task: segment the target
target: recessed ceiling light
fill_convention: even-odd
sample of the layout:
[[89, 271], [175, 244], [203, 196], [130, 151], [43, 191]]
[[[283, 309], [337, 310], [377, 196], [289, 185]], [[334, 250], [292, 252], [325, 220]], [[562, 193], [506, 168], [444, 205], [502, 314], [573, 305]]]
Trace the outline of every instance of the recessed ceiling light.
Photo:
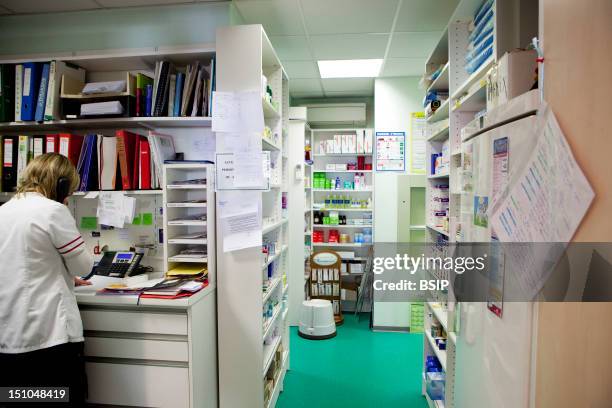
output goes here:
[[365, 77], [369, 78], [378, 76], [380, 72], [383, 60], [381, 59], [361, 59], [357, 60], [324, 60], [318, 61], [318, 65], [321, 78], [361, 78]]

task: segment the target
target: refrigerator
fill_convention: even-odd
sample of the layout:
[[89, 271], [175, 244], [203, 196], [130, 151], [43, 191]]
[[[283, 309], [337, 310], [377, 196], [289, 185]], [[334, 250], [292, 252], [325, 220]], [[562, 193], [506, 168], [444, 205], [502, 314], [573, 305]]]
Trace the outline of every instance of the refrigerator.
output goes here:
[[[458, 328], [455, 355], [454, 408], [521, 408], [529, 406], [531, 379], [533, 372], [533, 352], [534, 303], [503, 302], [503, 287], [501, 287], [502, 299], [495, 305], [499, 308], [490, 310], [486, 302], [458, 302], [455, 316]], [[503, 115], [505, 124], [481, 134], [462, 143], [462, 160], [459, 177], [461, 197], [458, 218], [462, 242], [491, 242], [495, 237], [488, 221], [488, 211], [494, 206], [506, 184], [527, 160], [536, 143], [533, 132], [537, 119], [535, 115], [527, 116], [533, 109], [532, 104], [519, 101], [507, 108]], [[472, 284], [490, 285], [487, 279], [482, 279]], [[507, 285], [508, 275], [503, 274], [501, 280]]]

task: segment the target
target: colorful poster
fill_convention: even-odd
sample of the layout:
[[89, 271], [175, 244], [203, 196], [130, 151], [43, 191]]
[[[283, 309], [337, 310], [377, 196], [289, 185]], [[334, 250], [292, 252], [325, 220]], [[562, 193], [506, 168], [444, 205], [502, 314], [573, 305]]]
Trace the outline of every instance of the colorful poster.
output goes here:
[[415, 174], [425, 174], [426, 170], [426, 153], [427, 123], [424, 112], [415, 112], [411, 114], [410, 141], [411, 150], [410, 153], [410, 173]]
[[406, 139], [405, 132], [376, 132], [376, 171], [394, 171], [401, 172], [405, 171], [405, 145]]

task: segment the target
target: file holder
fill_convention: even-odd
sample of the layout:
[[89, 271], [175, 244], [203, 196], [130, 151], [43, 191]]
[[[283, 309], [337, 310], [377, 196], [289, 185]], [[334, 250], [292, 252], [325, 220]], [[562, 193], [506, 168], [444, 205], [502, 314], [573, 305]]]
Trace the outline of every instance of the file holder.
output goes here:
[[[136, 77], [126, 72], [126, 90], [122, 92], [102, 93], [85, 95], [81, 93], [85, 83], [65, 75], [62, 76], [61, 91], [61, 117], [68, 120], [73, 119], [86, 118], [90, 119], [97, 118], [124, 117], [131, 117], [136, 116]], [[119, 101], [123, 108], [123, 114], [119, 115], [104, 115], [82, 116], [80, 114], [82, 104], [101, 102], [106, 102], [109, 101]]]

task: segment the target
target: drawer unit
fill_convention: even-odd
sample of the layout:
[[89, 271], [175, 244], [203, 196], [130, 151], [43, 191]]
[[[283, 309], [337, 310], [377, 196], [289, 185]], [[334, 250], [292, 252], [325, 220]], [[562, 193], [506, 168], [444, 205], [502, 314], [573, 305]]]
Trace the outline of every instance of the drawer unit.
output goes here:
[[156, 334], [187, 335], [188, 329], [187, 314], [177, 313], [134, 311], [109, 310], [97, 309], [85, 309], [80, 311], [83, 322], [84, 330], [89, 331], [104, 331], [134, 333]]
[[129, 406], [171, 408], [189, 408], [189, 369], [184, 367], [97, 362], [88, 362], [86, 366], [88, 378], [89, 396], [88, 403]]
[[181, 341], [145, 339], [86, 336], [85, 341], [85, 355], [88, 357], [97, 357], [161, 361], [188, 362], [189, 356], [187, 339]]

